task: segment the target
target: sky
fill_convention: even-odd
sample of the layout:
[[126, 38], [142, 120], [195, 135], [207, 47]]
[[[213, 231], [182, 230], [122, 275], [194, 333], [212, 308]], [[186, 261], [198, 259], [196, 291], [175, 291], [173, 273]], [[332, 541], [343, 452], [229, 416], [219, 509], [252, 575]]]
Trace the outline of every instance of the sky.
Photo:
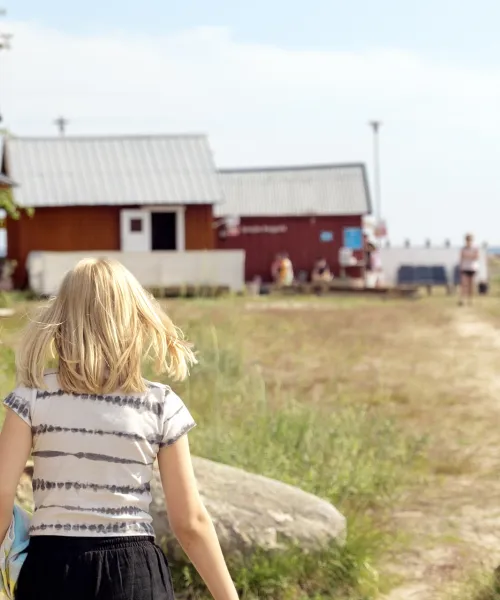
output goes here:
[[15, 135], [56, 135], [54, 120], [61, 114], [69, 120], [68, 135], [208, 132], [218, 166], [267, 166], [318, 163], [364, 162], [373, 176], [372, 136], [367, 121], [380, 118], [381, 208], [392, 241], [397, 244], [408, 238], [417, 245], [427, 239], [438, 245], [449, 239], [458, 244], [469, 230], [481, 241], [500, 246], [500, 177], [496, 175], [500, 156], [500, 2], [496, 0], [442, 0], [411, 2], [396, 0], [202, 0], [148, 0], [129, 4], [115, 0], [89, 0], [70, 4], [61, 0], [3, 0], [8, 15], [0, 19], [0, 32], [13, 33], [12, 50], [0, 53], [0, 109], [6, 127]]

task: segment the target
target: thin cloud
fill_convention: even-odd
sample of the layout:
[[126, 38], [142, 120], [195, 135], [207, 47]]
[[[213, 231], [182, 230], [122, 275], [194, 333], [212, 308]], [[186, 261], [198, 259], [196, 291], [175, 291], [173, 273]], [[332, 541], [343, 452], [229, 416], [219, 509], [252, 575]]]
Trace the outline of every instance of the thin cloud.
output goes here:
[[500, 186], [494, 175], [497, 140], [500, 134], [500, 69], [475, 70], [393, 49], [375, 49], [363, 52], [295, 51], [274, 46], [241, 43], [225, 28], [197, 28], [162, 37], [132, 35], [118, 30], [107, 35], [72, 35], [23, 22], [10, 24], [15, 34], [12, 52], [0, 58], [2, 81], [0, 105], [12, 132], [20, 134], [56, 134], [53, 120], [61, 113], [70, 120], [69, 133], [128, 133], [160, 131], [208, 131], [220, 165], [278, 164], [329, 161], [372, 160], [367, 119], [375, 117], [385, 120], [382, 142], [384, 207], [396, 239], [430, 237], [440, 241], [450, 236], [456, 239], [471, 225], [480, 235], [493, 240], [496, 233], [490, 219], [485, 224], [480, 210], [500, 215], [499, 202]]

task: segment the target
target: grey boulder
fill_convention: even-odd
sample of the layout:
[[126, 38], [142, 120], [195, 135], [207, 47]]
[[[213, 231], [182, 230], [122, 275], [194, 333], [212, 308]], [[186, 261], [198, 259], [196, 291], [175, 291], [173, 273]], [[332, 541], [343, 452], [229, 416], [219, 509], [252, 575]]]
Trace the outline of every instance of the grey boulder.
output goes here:
[[[335, 507], [326, 501], [293, 486], [232, 467], [195, 457], [193, 463], [201, 496], [214, 522], [223, 550], [229, 554], [248, 554], [260, 550], [281, 550], [289, 544], [295, 544], [306, 550], [318, 550], [333, 542], [343, 545], [346, 535], [346, 519]], [[168, 521], [159, 473], [156, 469], [152, 487], [153, 502], [151, 508], [154, 521], [153, 525], [159, 542], [166, 545], [178, 554]]]

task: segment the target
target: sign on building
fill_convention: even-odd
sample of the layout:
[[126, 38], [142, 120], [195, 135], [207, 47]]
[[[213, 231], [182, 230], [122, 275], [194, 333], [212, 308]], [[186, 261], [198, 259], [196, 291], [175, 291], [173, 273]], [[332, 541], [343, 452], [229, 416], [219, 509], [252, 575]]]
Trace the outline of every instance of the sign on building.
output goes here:
[[334, 233], [331, 231], [321, 231], [320, 236], [320, 241], [325, 243], [332, 242], [333, 242], [334, 237]]
[[363, 247], [363, 233], [361, 228], [355, 227], [348, 227], [343, 230], [344, 243], [343, 244], [344, 248], [347, 248], [353, 250], [361, 250]]

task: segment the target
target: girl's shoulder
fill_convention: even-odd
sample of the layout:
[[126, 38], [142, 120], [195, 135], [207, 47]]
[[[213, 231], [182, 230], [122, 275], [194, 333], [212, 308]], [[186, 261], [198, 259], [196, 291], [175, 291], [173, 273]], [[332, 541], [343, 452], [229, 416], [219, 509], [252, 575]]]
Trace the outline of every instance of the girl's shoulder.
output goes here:
[[144, 382], [147, 388], [147, 394], [153, 397], [156, 401], [160, 403], [164, 403], [169, 406], [182, 404], [182, 402], [178, 395], [174, 392], [170, 386], [166, 384], [144, 380]]
[[16, 386], [3, 401], [3, 404], [14, 412], [29, 425], [33, 425], [33, 418], [36, 404], [38, 400], [59, 391], [58, 374], [58, 370], [49, 370], [44, 372], [44, 388], [43, 390], [30, 386], [25, 386], [22, 382], [18, 382]]
[[17, 390], [21, 389], [28, 390], [38, 396], [38, 393], [47, 392], [55, 392], [60, 390], [60, 386], [58, 378], [58, 369], [52, 369], [48, 370], [45, 370], [43, 376], [43, 384], [42, 389], [30, 386], [25, 385], [19, 381], [15, 389]]
[[[154, 395], [159, 404], [162, 404], [163, 411], [163, 423], [170, 433], [169, 435], [176, 432], [182, 435], [195, 426], [195, 422], [189, 410], [180, 397], [174, 392], [170, 386], [156, 382], [152, 382], [145, 380], [145, 383], [148, 388], [150, 394]], [[173, 437], [177, 439], [175, 434]]]
[[172, 390], [169, 385], [158, 382], [155, 382], [144, 379], [144, 383], [147, 387], [148, 391], [154, 394], [158, 394], [164, 396], [168, 395]]
[[48, 391], [57, 391], [60, 387], [58, 377], [58, 369], [49, 369], [44, 371], [44, 384]]

